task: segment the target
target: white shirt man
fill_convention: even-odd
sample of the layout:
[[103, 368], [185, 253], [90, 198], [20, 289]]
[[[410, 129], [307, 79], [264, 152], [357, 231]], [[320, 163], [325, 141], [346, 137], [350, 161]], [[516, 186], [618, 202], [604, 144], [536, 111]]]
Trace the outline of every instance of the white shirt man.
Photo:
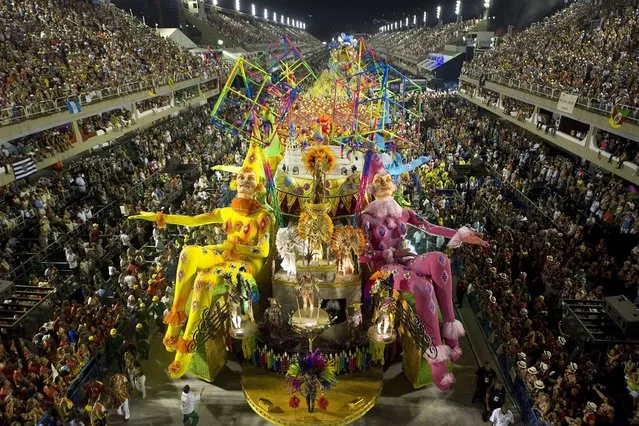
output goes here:
[[130, 243], [130, 238], [123, 230], [120, 235], [120, 239], [123, 247], [129, 247]]
[[493, 411], [491, 416], [489, 420], [493, 423], [493, 426], [507, 426], [512, 423], [514, 423], [514, 418], [512, 412], [505, 406], [500, 407], [502, 408], [498, 408]]
[[110, 277], [116, 276], [118, 273], [118, 271], [115, 266], [111, 264], [108, 268], [108, 272]]
[[86, 187], [86, 183], [82, 175], [79, 175], [75, 180], [75, 184], [76, 184], [78, 188], [81, 193], [85, 193], [87, 189]]
[[191, 426], [196, 426], [199, 422], [199, 416], [195, 409], [195, 403], [200, 400], [204, 389], [203, 387], [198, 396], [191, 392], [189, 385], [185, 385], [183, 389], [183, 393], [181, 395], [181, 412], [183, 416], [183, 423], [187, 424], [190, 419]]
[[131, 274], [128, 274], [124, 279], [125, 284], [126, 284], [129, 289], [132, 289], [135, 284], [137, 284], [137, 280], [136, 277]]
[[75, 270], [78, 266], [78, 258], [76, 254], [74, 253], [69, 249], [67, 249], [65, 255], [66, 255], [66, 259], [68, 263], [70, 269]]

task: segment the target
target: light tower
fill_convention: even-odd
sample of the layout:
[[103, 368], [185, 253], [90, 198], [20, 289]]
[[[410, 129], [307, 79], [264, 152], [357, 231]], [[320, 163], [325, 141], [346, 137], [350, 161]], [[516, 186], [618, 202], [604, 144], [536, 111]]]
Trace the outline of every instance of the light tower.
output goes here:
[[438, 22], [438, 26], [440, 26], [442, 25], [441, 12], [441, 6], [437, 6], [436, 11], [436, 17]]
[[457, 22], [461, 22], [462, 18], [461, 11], [461, 0], [457, 0], [456, 3], [455, 9], [455, 13], [457, 17]]
[[426, 28], [428, 17], [428, 15], [426, 11], [424, 11], [423, 14], [423, 27]]
[[240, 12], [241, 9], [240, 0], [236, 0], [235, 3], [235, 8], [237, 12]]
[[484, 15], [484, 19], [488, 19], [489, 11], [491, 5], [491, 1], [489, 0], [484, 0], [484, 4], [483, 5], [485, 9]]
[[255, 4], [251, 4], [251, 14], [252, 16], [256, 16], [256, 9]]
[[264, 20], [268, 20], [268, 15], [269, 17], [268, 10], [267, 8], [264, 8], [264, 16], [263, 14]]

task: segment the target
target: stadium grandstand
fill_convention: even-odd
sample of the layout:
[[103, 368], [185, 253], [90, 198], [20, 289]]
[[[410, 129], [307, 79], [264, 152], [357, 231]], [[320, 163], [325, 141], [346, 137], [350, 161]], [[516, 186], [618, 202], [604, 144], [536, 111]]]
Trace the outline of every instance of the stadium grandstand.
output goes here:
[[[69, 0], [13, 0], [0, 6], [0, 426], [284, 424], [400, 424], [528, 426], [639, 425], [639, 4], [639, 0], [561, 0], [526, 24], [509, 22], [516, 4], [458, 1], [454, 23], [432, 3], [379, 5], [380, 16], [415, 16], [400, 26], [377, 18], [370, 2], [301, 2], [292, 10], [310, 21], [287, 23], [274, 0], [267, 10], [235, 0], [177, 2], [179, 25], [161, 29], [126, 1]], [[307, 205], [328, 211], [332, 236], [317, 255], [310, 239], [302, 242], [296, 217]], [[310, 301], [311, 311], [325, 312], [328, 321], [317, 336], [293, 327], [293, 312]], [[210, 295], [222, 287], [192, 279], [193, 297], [184, 282], [208, 272], [210, 280], [229, 280], [218, 302]], [[343, 256], [337, 237], [353, 229], [353, 251]], [[293, 377], [305, 361], [324, 371], [318, 376]], [[433, 253], [442, 273], [415, 271]], [[302, 285], [307, 275], [319, 277], [309, 299]], [[397, 231], [401, 242], [389, 250], [383, 236]], [[372, 214], [366, 208], [387, 202], [390, 211]], [[424, 291], [402, 286], [413, 278], [424, 283]], [[368, 33], [360, 38], [335, 29], [340, 26]], [[372, 198], [387, 188], [397, 188], [387, 197]], [[351, 261], [353, 288], [344, 277]], [[176, 359], [193, 354], [189, 368]], [[423, 312], [442, 316], [429, 324]], [[162, 8], [160, 0], [143, 6]]]

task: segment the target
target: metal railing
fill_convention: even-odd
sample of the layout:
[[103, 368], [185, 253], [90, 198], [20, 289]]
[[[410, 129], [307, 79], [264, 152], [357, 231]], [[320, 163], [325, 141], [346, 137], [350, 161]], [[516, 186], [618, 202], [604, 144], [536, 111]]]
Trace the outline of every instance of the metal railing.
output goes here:
[[[488, 81], [506, 86], [510, 88], [521, 90], [529, 93], [549, 99], [558, 101], [562, 92], [569, 92], [570, 88], [563, 89], [554, 88], [540, 84], [532, 83], [527, 83], [518, 79], [505, 78], [497, 73], [486, 73], [476, 70], [463, 69], [461, 74], [478, 80], [481, 76]], [[605, 116], [609, 116], [613, 108], [616, 104], [614, 102], [604, 101], [581, 94], [578, 98], [576, 104], [579, 108]], [[639, 108], [626, 105], [618, 105], [623, 109], [627, 109], [630, 113], [625, 119], [639, 125]]]
[[215, 78], [218, 74], [214, 69], [209, 72], [194, 71], [189, 73], [176, 73], [172, 75], [159, 78], [126, 83], [116, 87], [109, 87], [78, 93], [69, 93], [52, 100], [48, 100], [29, 104], [25, 106], [17, 106], [0, 109], [0, 126], [6, 126], [18, 122], [68, 110], [67, 105], [67, 101], [76, 101], [82, 106], [94, 104], [110, 99], [159, 87], [163, 87], [167, 86], [171, 87], [177, 83], [196, 78], [200, 78], [200, 82]]
[[503, 343], [496, 339], [490, 339], [489, 336], [496, 332], [493, 328], [491, 323], [485, 316], [482, 308], [480, 299], [476, 293], [469, 293], [468, 298], [473, 312], [476, 317], [488, 346], [496, 359], [506, 384], [510, 390], [515, 402], [517, 405], [521, 414], [523, 424], [526, 426], [537, 426], [542, 424], [535, 414], [534, 407], [532, 403], [532, 395], [525, 382], [519, 377], [512, 378], [511, 373], [515, 367], [515, 363], [507, 354], [504, 350]]

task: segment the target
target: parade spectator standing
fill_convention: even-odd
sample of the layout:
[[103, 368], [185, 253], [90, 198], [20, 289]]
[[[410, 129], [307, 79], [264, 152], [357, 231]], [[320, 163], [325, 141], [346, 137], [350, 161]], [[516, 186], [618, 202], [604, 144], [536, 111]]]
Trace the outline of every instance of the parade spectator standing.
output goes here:
[[475, 376], [475, 391], [472, 400], [473, 403], [477, 401], [485, 401], [486, 392], [489, 387], [496, 378], [496, 373], [492, 368], [489, 361], [485, 361], [484, 365], [477, 369]]
[[490, 421], [492, 422], [493, 426], [507, 426], [510, 424], [514, 424], [514, 418], [513, 414], [506, 405], [502, 405], [500, 408], [496, 408], [492, 413], [490, 417]]
[[183, 417], [183, 421], [184, 425], [196, 426], [199, 422], [199, 416], [195, 409], [195, 403], [200, 400], [204, 389], [203, 387], [198, 396], [191, 393], [190, 385], [185, 385], [181, 397], [181, 410]]

